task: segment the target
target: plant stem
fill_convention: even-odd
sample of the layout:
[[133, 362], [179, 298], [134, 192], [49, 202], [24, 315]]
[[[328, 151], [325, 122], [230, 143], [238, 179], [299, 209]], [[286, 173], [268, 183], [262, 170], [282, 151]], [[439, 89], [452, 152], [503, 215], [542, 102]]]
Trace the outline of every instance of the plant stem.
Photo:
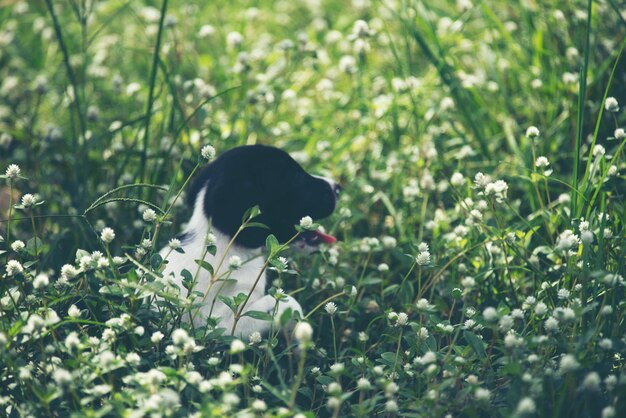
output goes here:
[[146, 117], [143, 142], [143, 148], [141, 153], [140, 172], [139, 178], [142, 182], [144, 179], [149, 142], [150, 126], [152, 112], [154, 97], [154, 93], [156, 81], [156, 76], [158, 71], [158, 67], [164, 23], [165, 16], [167, 8], [168, 0], [163, 0], [160, 17], [156, 43], [153, 58], [152, 69], [151, 69], [149, 89], [146, 113]]

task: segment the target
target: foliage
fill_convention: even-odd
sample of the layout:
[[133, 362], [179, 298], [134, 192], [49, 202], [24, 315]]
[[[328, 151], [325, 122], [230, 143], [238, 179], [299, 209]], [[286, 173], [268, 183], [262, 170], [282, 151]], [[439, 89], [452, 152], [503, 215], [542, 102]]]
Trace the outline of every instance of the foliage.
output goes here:
[[[8, 416], [406, 416], [614, 416], [626, 409], [625, 322], [626, 229], [624, 131], [626, 16], [613, 0], [581, 2], [471, 1], [432, 3], [415, 0], [334, 2], [325, 0], [232, 2], [46, 0], [42, 2], [7, 1], [0, 8], [0, 166], [6, 169], [0, 194], [0, 408]], [[188, 323], [197, 306], [160, 274], [166, 261], [157, 254], [190, 215], [183, 198], [189, 179], [213, 152], [252, 142], [285, 148], [308, 170], [339, 178], [343, 191], [337, 213], [321, 223], [341, 240], [311, 257], [290, 252], [270, 238], [267, 264], [275, 297], [288, 293], [296, 296], [307, 314], [292, 333], [289, 327], [243, 342], [211, 324], [199, 330]], [[246, 300], [244, 295], [227, 302], [236, 310]]]

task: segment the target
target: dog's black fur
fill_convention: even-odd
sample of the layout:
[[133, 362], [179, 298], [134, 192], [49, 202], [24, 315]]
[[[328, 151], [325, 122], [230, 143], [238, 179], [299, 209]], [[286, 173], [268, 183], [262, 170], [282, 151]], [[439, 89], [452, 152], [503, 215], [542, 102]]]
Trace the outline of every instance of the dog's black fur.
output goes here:
[[328, 216], [334, 211], [336, 203], [337, 186], [331, 187], [327, 181], [310, 175], [291, 157], [285, 152], [277, 148], [261, 145], [253, 145], [234, 148], [225, 152], [199, 172], [188, 193], [188, 200], [192, 208], [200, 190], [207, 185], [203, 206], [206, 217], [211, 219], [213, 227], [229, 236], [234, 236], [242, 222], [242, 217], [249, 208], [258, 205], [262, 213], [252, 220], [266, 225], [270, 228], [250, 227], [243, 230], [236, 239], [235, 243], [246, 248], [256, 248], [264, 245], [268, 234], [274, 234], [281, 243], [289, 240], [296, 232], [294, 227], [302, 217], [309, 216], [314, 219], [320, 219]]

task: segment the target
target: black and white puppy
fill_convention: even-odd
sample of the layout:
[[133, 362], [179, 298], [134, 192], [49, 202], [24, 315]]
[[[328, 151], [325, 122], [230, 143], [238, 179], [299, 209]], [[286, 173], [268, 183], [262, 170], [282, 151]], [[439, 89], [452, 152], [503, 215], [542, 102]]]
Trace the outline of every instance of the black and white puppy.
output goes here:
[[[315, 220], [329, 216], [335, 209], [339, 188], [332, 180], [310, 175], [284, 151], [270, 146], [254, 145], [234, 148], [225, 152], [199, 172], [188, 193], [189, 204], [193, 206], [193, 214], [186, 228], [180, 237], [184, 253], [175, 252], [166, 247], [159, 252], [168, 262], [164, 272], [165, 277], [172, 275], [185, 297], [187, 292], [182, 286], [181, 270], [186, 269], [194, 275], [198, 269], [197, 260], [203, 258], [217, 270], [220, 260], [225, 260], [219, 270], [214, 272], [215, 278], [227, 271], [229, 257], [238, 256], [242, 262], [241, 267], [231, 273], [228, 281], [214, 283], [204, 300], [203, 304], [193, 322], [199, 326], [205, 325], [209, 315], [220, 320], [218, 327], [223, 327], [229, 335], [235, 320], [229, 307], [218, 299], [218, 295], [229, 297], [250, 293], [265, 261], [261, 254], [268, 235], [273, 234], [281, 242], [287, 242], [296, 232], [294, 227], [303, 217], [308, 216]], [[260, 311], [273, 314], [277, 301], [271, 296], [265, 294], [266, 280], [264, 273], [252, 292], [244, 311]], [[246, 337], [255, 331], [263, 332], [270, 328], [269, 322], [245, 316], [238, 321], [234, 334]], [[270, 228], [249, 227], [240, 232], [225, 255], [228, 245], [240, 227], [245, 211], [257, 205], [262, 213], [252, 220], [263, 224]], [[334, 237], [320, 232], [307, 231], [299, 236], [301, 246], [314, 246], [335, 241]], [[200, 269], [193, 289], [205, 294], [211, 285], [211, 275], [206, 269]], [[288, 308], [302, 315], [302, 307], [293, 297], [287, 297], [278, 304], [276, 319]], [[213, 233], [217, 250], [215, 256], [205, 252], [207, 233]]]

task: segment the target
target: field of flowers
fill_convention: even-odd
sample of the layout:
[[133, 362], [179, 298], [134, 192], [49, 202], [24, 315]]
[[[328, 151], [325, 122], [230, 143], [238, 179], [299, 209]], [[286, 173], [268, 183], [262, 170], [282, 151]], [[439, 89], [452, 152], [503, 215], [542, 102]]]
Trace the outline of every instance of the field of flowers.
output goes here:
[[[574, 1], [268, 0], [190, 2], [181, 0], [0, 0], [0, 393], [0, 416], [19, 417], [198, 417], [202, 416], [275, 417], [620, 417], [626, 412], [626, 162], [624, 152], [626, 141], [626, 8], [620, 0]], [[190, 214], [183, 195], [193, 172], [211, 157], [239, 144], [270, 144], [286, 150], [310, 172], [338, 178], [343, 190], [337, 212], [320, 223], [340, 240], [309, 257], [287, 249], [271, 252], [270, 294], [294, 294], [306, 312], [293, 333], [279, 330], [241, 340], [208, 326], [197, 329], [184, 320], [196, 308], [162, 277], [163, 261], [157, 252], [177, 234]]]

